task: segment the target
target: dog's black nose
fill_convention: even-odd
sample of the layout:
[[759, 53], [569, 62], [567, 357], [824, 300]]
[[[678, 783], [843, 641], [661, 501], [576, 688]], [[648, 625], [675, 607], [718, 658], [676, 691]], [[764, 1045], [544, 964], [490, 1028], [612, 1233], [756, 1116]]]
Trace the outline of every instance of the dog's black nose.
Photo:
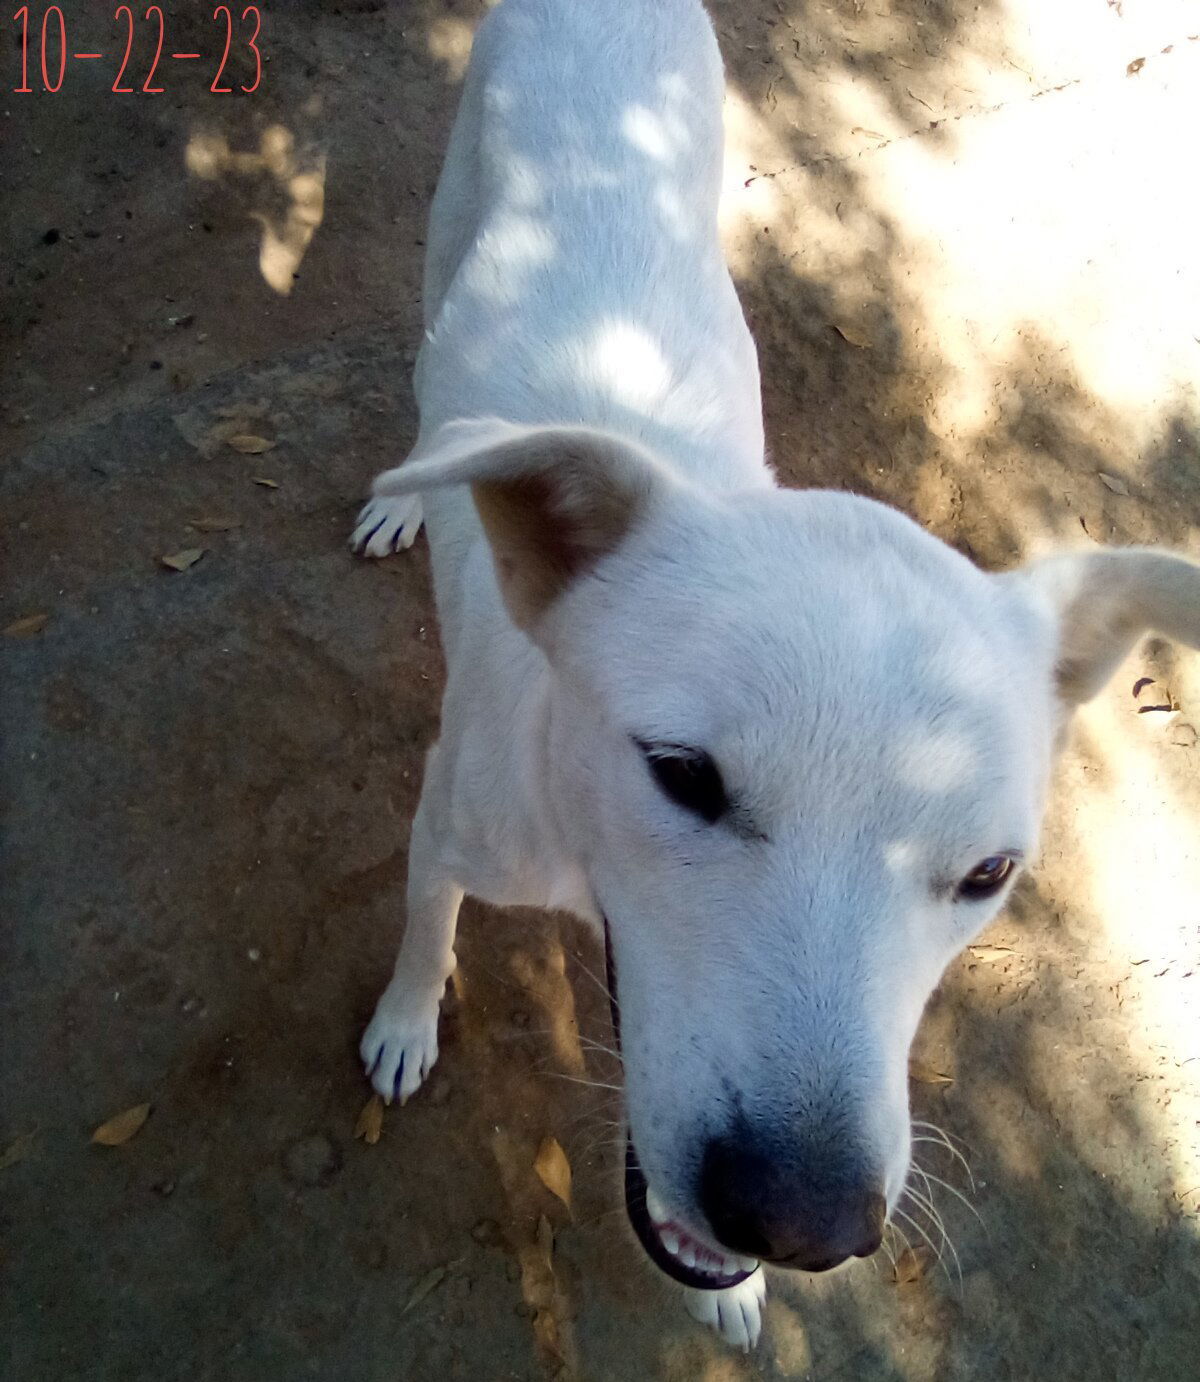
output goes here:
[[840, 1163], [830, 1157], [768, 1156], [744, 1136], [711, 1140], [704, 1150], [699, 1187], [699, 1203], [719, 1241], [727, 1248], [784, 1266], [812, 1272], [829, 1270], [853, 1256], [868, 1257], [881, 1243], [887, 1208], [876, 1182], [852, 1165]]

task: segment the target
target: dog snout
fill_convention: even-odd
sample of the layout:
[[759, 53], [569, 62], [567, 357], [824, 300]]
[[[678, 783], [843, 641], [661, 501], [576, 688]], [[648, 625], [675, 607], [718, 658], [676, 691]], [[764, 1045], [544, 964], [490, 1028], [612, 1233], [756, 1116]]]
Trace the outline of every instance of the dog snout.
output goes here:
[[703, 1153], [699, 1194], [700, 1206], [718, 1239], [729, 1249], [787, 1267], [812, 1272], [828, 1271], [852, 1257], [868, 1257], [880, 1246], [888, 1207], [878, 1181], [851, 1163], [830, 1158], [772, 1157], [744, 1136], [713, 1139]]

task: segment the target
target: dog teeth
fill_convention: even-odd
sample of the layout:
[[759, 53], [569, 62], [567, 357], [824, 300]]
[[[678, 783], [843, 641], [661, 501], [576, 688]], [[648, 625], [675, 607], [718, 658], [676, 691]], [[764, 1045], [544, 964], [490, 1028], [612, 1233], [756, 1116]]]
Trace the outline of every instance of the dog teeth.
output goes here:
[[678, 1260], [682, 1262], [684, 1266], [694, 1269], [697, 1265], [695, 1249], [689, 1244], [685, 1245], [681, 1245], [676, 1254]]
[[672, 1256], [678, 1257], [680, 1252], [680, 1240], [676, 1232], [670, 1229], [665, 1229], [660, 1235], [663, 1245]]
[[657, 1223], [662, 1223], [670, 1219], [662, 1202], [652, 1188], [647, 1188], [646, 1195], [646, 1207], [651, 1220]]

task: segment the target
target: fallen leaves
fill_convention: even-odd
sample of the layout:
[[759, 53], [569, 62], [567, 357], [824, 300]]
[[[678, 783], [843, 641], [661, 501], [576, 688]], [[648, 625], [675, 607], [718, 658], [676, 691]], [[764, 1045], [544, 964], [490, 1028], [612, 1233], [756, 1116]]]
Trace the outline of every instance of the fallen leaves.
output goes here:
[[572, 1173], [568, 1159], [557, 1139], [549, 1135], [540, 1144], [534, 1163], [534, 1169], [545, 1186], [570, 1210]]
[[258, 476], [252, 477], [253, 483], [259, 486], [275, 489], [279, 488], [279, 482], [271, 478]]
[[360, 1113], [354, 1129], [354, 1138], [363, 1140], [367, 1145], [376, 1145], [381, 1137], [383, 1122], [383, 1101], [376, 1093], [364, 1106]]
[[858, 328], [850, 325], [844, 325], [835, 323], [832, 328], [848, 343], [860, 349], [871, 349], [874, 343], [867, 334]]
[[233, 517], [207, 516], [191, 520], [187, 526], [200, 533], [217, 533], [230, 531], [242, 526], [242, 520]]
[[459, 1258], [448, 1264], [433, 1268], [423, 1276], [411, 1293], [408, 1300], [400, 1312], [401, 1316], [406, 1315], [426, 1298], [444, 1281], [451, 1271], [463, 1259]]
[[114, 1147], [123, 1145], [132, 1139], [141, 1129], [149, 1117], [152, 1107], [150, 1103], [144, 1103], [132, 1107], [116, 1115], [95, 1129], [91, 1139], [93, 1143], [105, 1146]]
[[50, 616], [48, 612], [35, 612], [17, 619], [5, 627], [3, 631], [4, 635], [10, 637], [31, 637], [41, 632], [49, 621]]
[[[243, 401], [217, 409], [215, 423], [211, 411], [198, 408], [179, 413], [173, 417], [176, 428], [188, 443], [207, 459], [215, 458], [224, 446], [229, 445], [241, 452], [241, 447], [234, 444], [234, 439], [249, 439], [252, 444], [257, 441], [266, 441], [270, 447], [277, 444], [266, 435], [274, 429], [270, 406], [266, 399]], [[257, 451], [249, 451], [242, 454], [261, 454]]]
[[1128, 497], [1130, 492], [1126, 483], [1118, 477], [1104, 472], [1098, 472], [1098, 477], [1108, 490], [1120, 496]]
[[234, 450], [244, 455], [260, 455], [274, 449], [277, 443], [273, 440], [252, 433], [240, 433], [226, 438], [226, 444]]
[[207, 549], [203, 548], [190, 548], [174, 553], [160, 556], [159, 560], [161, 565], [166, 568], [178, 572], [184, 572], [201, 560]]
[[978, 944], [967, 947], [970, 953], [974, 959], [986, 963], [1010, 958], [1015, 952], [1012, 947], [1003, 945]]
[[908, 1069], [910, 1078], [920, 1083], [935, 1085], [948, 1085], [954, 1083], [954, 1077], [931, 1066], [918, 1061], [910, 1061]]

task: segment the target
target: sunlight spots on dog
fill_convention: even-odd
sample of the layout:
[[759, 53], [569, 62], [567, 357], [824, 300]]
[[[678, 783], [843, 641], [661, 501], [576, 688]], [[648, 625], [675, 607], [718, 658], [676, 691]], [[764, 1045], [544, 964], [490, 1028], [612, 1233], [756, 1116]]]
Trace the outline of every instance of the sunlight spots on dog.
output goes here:
[[894, 764], [897, 776], [901, 782], [925, 792], [949, 792], [966, 786], [979, 767], [979, 752], [965, 735], [946, 730], [942, 731], [923, 731], [900, 741], [895, 750]]
[[513, 150], [506, 155], [504, 170], [505, 180], [503, 196], [506, 202], [512, 209], [530, 210], [542, 201], [544, 178], [534, 161]]
[[889, 871], [900, 877], [913, 876], [923, 863], [924, 853], [913, 840], [898, 840], [889, 843], [883, 848], [884, 862]]
[[654, 195], [655, 203], [660, 213], [662, 223], [668, 234], [674, 239], [681, 242], [693, 239], [695, 234], [693, 216], [691, 210], [676, 188], [664, 181], [657, 186]]
[[601, 328], [587, 345], [586, 350], [592, 372], [615, 400], [631, 408], [646, 410], [662, 403], [672, 385], [672, 371], [660, 348], [644, 330], [627, 323], [615, 323]]
[[496, 216], [492, 226], [481, 239], [478, 251], [463, 268], [464, 282], [469, 290], [489, 299], [497, 305], [512, 305], [527, 291], [529, 275], [554, 261], [557, 250], [555, 238], [540, 220], [514, 210]]
[[675, 151], [674, 142], [668, 133], [663, 120], [659, 115], [643, 106], [631, 106], [623, 113], [621, 122], [623, 135], [633, 146], [656, 161], [667, 163]]

